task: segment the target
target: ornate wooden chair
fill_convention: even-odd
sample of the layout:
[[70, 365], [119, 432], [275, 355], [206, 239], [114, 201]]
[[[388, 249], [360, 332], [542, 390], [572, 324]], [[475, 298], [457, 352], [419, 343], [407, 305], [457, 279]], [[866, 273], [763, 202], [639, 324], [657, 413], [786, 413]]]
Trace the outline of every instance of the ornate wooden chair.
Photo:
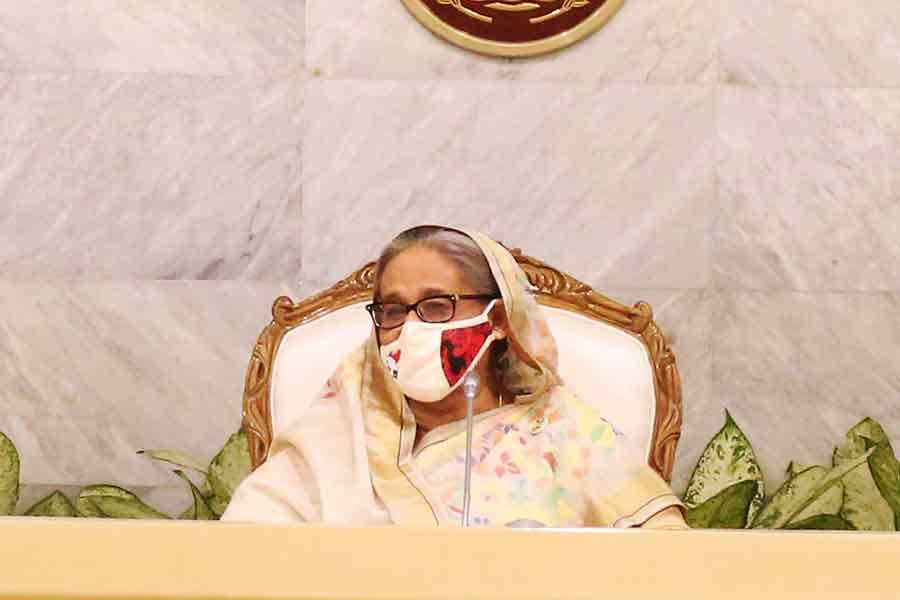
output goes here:
[[[515, 249], [513, 253], [536, 290], [536, 298], [545, 311], [549, 325], [559, 345], [559, 373], [574, 391], [597, 390], [598, 394], [583, 394], [586, 400], [596, 399], [598, 410], [646, 452], [648, 464], [669, 481], [682, 422], [681, 385], [675, 357], [652, 317], [652, 308], [642, 301], [629, 308], [599, 294], [585, 284]], [[374, 263], [370, 263], [326, 290], [295, 304], [289, 297], [279, 297], [272, 307], [273, 321], [263, 330], [253, 351], [245, 381], [242, 426], [248, 436], [254, 469], [265, 460], [273, 437], [302, 413], [343, 357], [364, 341], [372, 326], [364, 306], [372, 297]]]

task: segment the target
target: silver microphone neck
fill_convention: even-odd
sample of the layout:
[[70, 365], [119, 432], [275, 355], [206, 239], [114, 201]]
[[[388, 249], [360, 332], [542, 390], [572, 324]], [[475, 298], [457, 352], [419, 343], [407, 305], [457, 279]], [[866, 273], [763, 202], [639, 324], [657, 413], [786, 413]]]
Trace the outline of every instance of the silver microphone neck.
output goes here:
[[467, 406], [466, 421], [466, 449], [464, 482], [463, 499], [463, 512], [462, 523], [463, 527], [470, 527], [471, 488], [472, 452], [473, 423], [474, 419], [474, 401], [477, 396], [480, 385], [480, 380], [477, 374], [473, 372], [467, 375], [462, 384]]
[[467, 375], [464, 380], [462, 385], [464, 394], [467, 399], [471, 397], [473, 400], [477, 395], [478, 390], [480, 386], [480, 378], [476, 373], [472, 372]]

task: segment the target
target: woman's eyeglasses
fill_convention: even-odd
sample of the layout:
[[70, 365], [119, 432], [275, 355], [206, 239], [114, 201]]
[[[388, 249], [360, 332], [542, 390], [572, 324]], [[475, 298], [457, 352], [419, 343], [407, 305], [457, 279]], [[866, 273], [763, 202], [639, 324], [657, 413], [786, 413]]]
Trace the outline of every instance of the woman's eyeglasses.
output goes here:
[[446, 294], [424, 298], [413, 304], [373, 302], [365, 306], [375, 325], [382, 329], [393, 329], [403, 325], [409, 312], [414, 310], [421, 321], [429, 323], [442, 323], [451, 321], [455, 315], [457, 302], [461, 300], [489, 300], [499, 298], [493, 294]]

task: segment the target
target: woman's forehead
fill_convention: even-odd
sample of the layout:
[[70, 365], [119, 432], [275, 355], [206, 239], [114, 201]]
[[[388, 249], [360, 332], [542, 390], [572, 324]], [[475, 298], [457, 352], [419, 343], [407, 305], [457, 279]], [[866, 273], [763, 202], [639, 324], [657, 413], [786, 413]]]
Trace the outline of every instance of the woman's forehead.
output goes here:
[[410, 301], [429, 295], [444, 293], [466, 293], [471, 292], [466, 284], [465, 276], [454, 262], [435, 249], [420, 246], [407, 249], [395, 256], [387, 265], [381, 275], [380, 288], [382, 298], [387, 299], [391, 296]]

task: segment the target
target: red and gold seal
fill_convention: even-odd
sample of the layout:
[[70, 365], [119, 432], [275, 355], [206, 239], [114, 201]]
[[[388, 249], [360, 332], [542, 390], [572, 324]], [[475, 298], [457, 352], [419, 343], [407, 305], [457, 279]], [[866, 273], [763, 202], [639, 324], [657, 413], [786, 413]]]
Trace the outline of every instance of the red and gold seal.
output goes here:
[[554, 51], [570, 45], [593, 33], [605, 24], [623, 4], [625, 0], [402, 0], [410, 12], [431, 31], [443, 38], [466, 49], [490, 55], [512, 57], [530, 56]]

